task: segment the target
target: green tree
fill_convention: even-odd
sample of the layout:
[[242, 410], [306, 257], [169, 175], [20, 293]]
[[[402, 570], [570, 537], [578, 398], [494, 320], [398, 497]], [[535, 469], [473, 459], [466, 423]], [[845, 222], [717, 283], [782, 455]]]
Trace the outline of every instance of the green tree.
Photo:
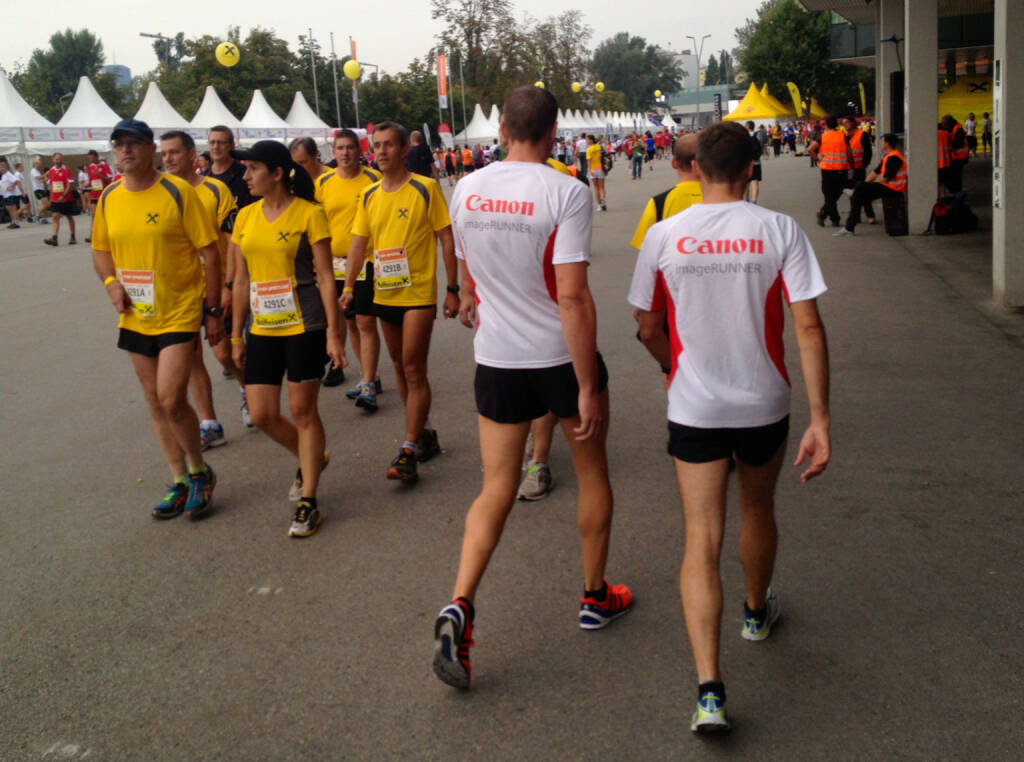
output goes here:
[[735, 55], [750, 80], [759, 83], [767, 82], [770, 91], [779, 98], [785, 93], [787, 80], [796, 83], [805, 97], [816, 97], [825, 109], [833, 113], [847, 113], [849, 101], [859, 102], [857, 83], [863, 81], [870, 101], [874, 96], [874, 71], [835, 62], [830, 59], [831, 39], [830, 17], [828, 12], [808, 12], [795, 0], [765, 0], [757, 12], [757, 16], [736, 30], [738, 45]]
[[621, 32], [599, 44], [595, 50], [591, 62], [591, 67], [595, 76], [605, 83], [606, 87], [622, 92], [626, 108], [632, 110], [644, 110], [654, 103], [654, 90], [659, 89], [665, 92], [672, 92], [681, 88], [681, 73], [669, 54], [646, 42], [644, 38]]
[[719, 63], [718, 80], [715, 84], [735, 84], [735, 76], [732, 56], [726, 50], [721, 50], [719, 58]]
[[529, 44], [530, 69], [525, 80], [518, 81], [510, 80], [508, 84], [516, 86], [530, 83], [538, 79], [545, 82], [547, 89], [552, 93], [562, 108], [579, 108], [584, 104], [585, 93], [573, 93], [571, 86], [574, 81], [587, 82], [590, 56], [587, 44], [592, 34], [590, 26], [585, 23], [583, 13], [577, 10], [571, 10], [556, 16], [551, 16], [541, 22], [527, 20], [525, 37]]
[[720, 77], [719, 63], [714, 53], [713, 52], [710, 56], [706, 65], [704, 85], [711, 86], [719, 84], [719, 75]]

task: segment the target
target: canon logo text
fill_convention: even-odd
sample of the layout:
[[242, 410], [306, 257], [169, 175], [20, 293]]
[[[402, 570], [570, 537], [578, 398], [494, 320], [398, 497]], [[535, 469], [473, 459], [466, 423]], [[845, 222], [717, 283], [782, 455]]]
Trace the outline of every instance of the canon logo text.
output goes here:
[[760, 239], [736, 239], [700, 240], [690, 236], [685, 236], [677, 241], [677, 250], [683, 254], [751, 254], [764, 255], [764, 242]]
[[477, 194], [472, 194], [467, 198], [465, 206], [467, 210], [525, 216], [533, 216], [535, 206], [534, 202], [484, 198]]

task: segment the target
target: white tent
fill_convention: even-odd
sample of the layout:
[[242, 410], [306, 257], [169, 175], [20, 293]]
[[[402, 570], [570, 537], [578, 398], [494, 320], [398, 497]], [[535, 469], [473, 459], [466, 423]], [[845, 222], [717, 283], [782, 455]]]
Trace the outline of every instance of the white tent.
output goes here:
[[662, 118], [662, 123], [664, 127], [667, 127], [671, 130], [678, 129], [681, 125], [676, 121], [674, 120], [670, 113], [666, 111]]
[[292, 104], [285, 121], [291, 128], [308, 129], [329, 129], [329, 125], [318, 116], [308, 104], [300, 90], [295, 92]]
[[487, 119], [494, 129], [496, 134], [500, 134], [500, 113], [496, 104], [492, 104], [490, 112]]
[[218, 96], [213, 86], [207, 86], [202, 103], [190, 123], [191, 128], [207, 130], [217, 125], [223, 125], [233, 128], [241, 128], [241, 121], [231, 113]]
[[145, 122], [157, 133], [169, 129], [185, 129], [189, 127], [189, 123], [171, 105], [159, 89], [155, 82], [150, 82], [147, 88], [146, 94], [142, 103], [134, 118]]
[[[19, 94], [6, 76], [0, 73], [0, 154], [19, 154], [24, 153], [23, 139], [33, 139], [22, 133], [24, 128], [40, 128], [53, 128], [52, 124], [32, 108]], [[18, 160], [25, 162], [23, 158]]]
[[287, 122], [275, 113], [263, 95], [260, 89], [255, 89], [253, 93], [249, 107], [241, 122], [241, 135], [243, 143], [249, 145], [259, 140], [270, 139], [285, 140], [289, 126]]
[[57, 124], [57, 128], [106, 128], [110, 130], [121, 119], [105, 102], [95, 89], [88, 77], [82, 76], [79, 81], [79, 85], [71, 102], [64, 114]]
[[109, 137], [113, 127], [121, 119], [103, 100], [87, 77], [83, 76], [70, 104], [54, 130], [34, 130], [25, 145], [28, 153], [46, 155], [59, 151], [68, 157], [83, 155], [93, 149], [109, 158], [111, 151]]
[[457, 134], [454, 138], [455, 144], [460, 144], [490, 142], [498, 137], [498, 132], [484, 115], [480, 105], [476, 104], [472, 117], [465, 130]]

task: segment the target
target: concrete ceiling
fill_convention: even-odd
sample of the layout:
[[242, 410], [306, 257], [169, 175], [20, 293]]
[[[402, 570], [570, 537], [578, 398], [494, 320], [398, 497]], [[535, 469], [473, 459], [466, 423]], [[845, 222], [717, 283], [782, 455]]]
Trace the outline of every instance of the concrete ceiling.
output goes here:
[[[867, 24], [875, 22], [877, 0], [818, 0], [800, 0], [801, 4], [809, 10], [816, 11], [820, 10], [833, 11], [855, 24]], [[938, 17], [990, 13], [994, 11], [994, 0], [938, 0]], [[914, 2], [910, 0], [912, 16]]]

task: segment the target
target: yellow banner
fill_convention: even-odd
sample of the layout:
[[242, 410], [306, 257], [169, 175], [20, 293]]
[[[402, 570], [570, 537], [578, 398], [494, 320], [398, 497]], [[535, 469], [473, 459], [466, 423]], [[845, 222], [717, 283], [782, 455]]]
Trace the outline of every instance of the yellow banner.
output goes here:
[[786, 84], [793, 102], [796, 113], [799, 117], [804, 115], [804, 109], [802, 105], [799, 90], [796, 84], [792, 82], [787, 82]]
[[858, 84], [862, 108], [861, 115], [866, 115], [866, 96], [864, 87], [863, 82], [859, 82]]

